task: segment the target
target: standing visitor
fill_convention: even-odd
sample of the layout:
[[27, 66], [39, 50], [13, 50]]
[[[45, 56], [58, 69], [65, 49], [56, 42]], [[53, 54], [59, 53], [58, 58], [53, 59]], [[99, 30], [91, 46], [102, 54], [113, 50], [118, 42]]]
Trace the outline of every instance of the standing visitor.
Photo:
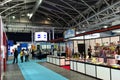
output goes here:
[[[116, 53], [118, 56], [119, 58], [120, 54], [120, 42], [119, 40], [116, 48]], [[117, 64], [120, 64], [120, 60], [117, 60]]]
[[35, 57], [34, 51], [33, 48], [31, 52], [32, 56], [32, 59], [36, 58]]
[[88, 55], [90, 60], [91, 59], [91, 55], [92, 51], [91, 46], [89, 46], [88, 51]]
[[29, 57], [28, 49], [26, 49], [25, 51], [24, 49], [25, 58], [25, 62], [28, 61], [28, 55]]
[[20, 58], [22, 63], [23, 63], [23, 59], [24, 53], [24, 49], [22, 49], [20, 53]]
[[104, 63], [107, 63], [107, 56], [105, 55], [109, 54], [109, 51], [107, 47], [103, 47], [101, 58], [102, 57], [104, 61]]
[[16, 63], [14, 62], [18, 63], [18, 52], [16, 48], [15, 47], [14, 53], [14, 55], [13, 64]]

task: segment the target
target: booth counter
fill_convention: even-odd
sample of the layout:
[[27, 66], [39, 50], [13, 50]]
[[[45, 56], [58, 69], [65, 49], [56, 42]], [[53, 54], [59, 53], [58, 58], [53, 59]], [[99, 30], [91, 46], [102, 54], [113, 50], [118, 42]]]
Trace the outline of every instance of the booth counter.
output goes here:
[[70, 69], [77, 72], [83, 73], [83, 74], [91, 76], [99, 79], [106, 80], [120, 80], [120, 75], [119, 77], [120, 71], [120, 65], [111, 65], [96, 63], [86, 62], [83, 60], [77, 60], [71, 59], [70, 62]]
[[69, 60], [64, 57], [58, 56], [48, 55], [47, 58], [47, 62], [60, 66], [70, 65], [70, 60]]

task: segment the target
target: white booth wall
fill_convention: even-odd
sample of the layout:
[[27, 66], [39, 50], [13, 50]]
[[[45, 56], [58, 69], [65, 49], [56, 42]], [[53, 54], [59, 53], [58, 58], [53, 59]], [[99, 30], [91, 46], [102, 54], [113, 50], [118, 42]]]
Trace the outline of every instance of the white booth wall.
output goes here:
[[86, 51], [85, 52], [87, 53], [87, 50], [89, 46], [90, 44], [92, 49], [92, 54], [94, 54], [95, 50], [94, 49], [94, 45], [95, 47], [96, 43], [99, 43], [101, 47], [104, 43], [104, 45], [108, 45], [112, 42], [114, 42], [116, 45], [118, 40], [119, 42], [120, 40], [120, 34], [119, 36], [109, 37], [100, 38], [90, 39], [86, 39], [85, 41], [83, 40], [74, 40], [74, 53], [77, 52], [78, 52], [78, 44], [83, 43], [85, 43], [85, 49]]

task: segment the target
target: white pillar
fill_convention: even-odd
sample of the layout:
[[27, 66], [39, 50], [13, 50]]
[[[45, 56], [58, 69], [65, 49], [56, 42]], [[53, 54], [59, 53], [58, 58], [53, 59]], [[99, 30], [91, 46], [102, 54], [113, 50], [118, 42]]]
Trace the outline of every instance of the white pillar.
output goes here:
[[54, 41], [54, 29], [53, 27], [52, 33], [53, 37], [52, 35]]
[[49, 30], [49, 40], [51, 40], [51, 32]]
[[32, 44], [34, 44], [34, 30], [32, 28], [31, 34]]

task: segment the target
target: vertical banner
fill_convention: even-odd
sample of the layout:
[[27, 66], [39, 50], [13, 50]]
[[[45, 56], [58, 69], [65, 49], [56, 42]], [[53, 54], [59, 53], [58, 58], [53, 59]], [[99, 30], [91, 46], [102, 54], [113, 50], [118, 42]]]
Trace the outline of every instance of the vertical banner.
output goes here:
[[66, 47], [67, 57], [72, 57], [72, 56], [74, 52], [73, 43], [73, 41], [69, 41], [67, 42], [66, 43]]

